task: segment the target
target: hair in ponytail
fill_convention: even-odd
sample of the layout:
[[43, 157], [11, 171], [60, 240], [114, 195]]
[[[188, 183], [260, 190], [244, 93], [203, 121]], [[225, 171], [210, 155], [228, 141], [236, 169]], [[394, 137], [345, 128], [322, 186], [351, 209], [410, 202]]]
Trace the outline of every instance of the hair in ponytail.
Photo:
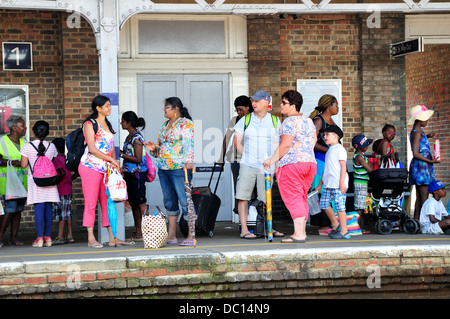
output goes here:
[[310, 118], [313, 119], [317, 116], [322, 113], [335, 102], [337, 102], [337, 100], [335, 96], [327, 94], [325, 94], [319, 99], [318, 104], [318, 105], [310, 115]]
[[174, 107], [178, 107], [179, 111], [180, 111], [181, 117], [188, 118], [186, 119], [192, 120], [192, 119], [186, 107], [185, 108], [181, 100], [177, 97], [170, 97], [165, 100], [165, 105]]
[[131, 124], [133, 128], [137, 129], [135, 128], [141, 127], [143, 131], [144, 128], [145, 130], [145, 124], [146, 126], [145, 119], [141, 117], [138, 118], [138, 117], [135, 112], [131, 111], [127, 111], [123, 113], [122, 118], [125, 121]]
[[49, 125], [46, 121], [40, 120], [35, 123], [32, 129], [34, 134], [40, 141], [38, 148], [38, 156], [43, 156], [45, 153], [46, 148], [43, 144], [44, 139], [48, 136], [49, 132]]
[[[91, 119], [95, 119], [98, 117], [98, 113], [97, 106], [101, 107], [111, 100], [107, 97], [102, 95], [98, 95], [92, 100], [91, 107], [93, 113], [86, 118], [84, 122], [88, 121]], [[117, 133], [113, 130], [112, 125], [107, 118], [105, 118], [107, 126], [111, 132], [112, 133], [114, 134]]]

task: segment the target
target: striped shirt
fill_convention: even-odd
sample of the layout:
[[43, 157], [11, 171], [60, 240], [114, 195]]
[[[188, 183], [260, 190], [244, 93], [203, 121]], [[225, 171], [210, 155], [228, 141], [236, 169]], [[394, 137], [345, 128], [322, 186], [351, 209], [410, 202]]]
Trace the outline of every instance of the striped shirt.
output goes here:
[[353, 169], [354, 183], [356, 184], [360, 184], [367, 185], [369, 180], [369, 174], [367, 170], [361, 165], [357, 165], [356, 162], [356, 157], [358, 156], [362, 156], [365, 162], [368, 163], [368, 159], [364, 154], [360, 154], [356, 153], [353, 156]]

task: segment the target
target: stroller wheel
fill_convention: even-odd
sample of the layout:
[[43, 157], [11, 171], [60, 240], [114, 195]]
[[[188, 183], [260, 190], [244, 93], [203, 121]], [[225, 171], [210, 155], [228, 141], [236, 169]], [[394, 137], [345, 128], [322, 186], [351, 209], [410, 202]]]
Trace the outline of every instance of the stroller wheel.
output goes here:
[[391, 233], [393, 229], [393, 225], [389, 220], [385, 219], [381, 219], [376, 222], [375, 227], [376, 231], [380, 234], [386, 235]]
[[410, 234], [414, 234], [419, 232], [420, 230], [420, 224], [417, 220], [413, 219], [408, 219], [406, 220], [405, 220], [402, 227], [404, 232]]

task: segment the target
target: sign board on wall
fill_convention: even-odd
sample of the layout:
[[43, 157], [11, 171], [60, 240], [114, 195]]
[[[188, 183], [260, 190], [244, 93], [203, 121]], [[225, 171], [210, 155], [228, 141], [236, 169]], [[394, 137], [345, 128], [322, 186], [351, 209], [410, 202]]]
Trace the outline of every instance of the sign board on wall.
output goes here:
[[24, 71], [33, 71], [32, 54], [32, 42], [2, 42], [3, 64], [3, 70]]
[[332, 117], [335, 123], [342, 129], [342, 83], [341, 79], [297, 79], [297, 90], [302, 94], [303, 100], [303, 104], [300, 112], [308, 117], [314, 110], [317, 105], [319, 100], [323, 95], [328, 94], [335, 96], [338, 101], [339, 110], [338, 114]]
[[402, 56], [407, 55], [412, 53], [423, 52], [424, 50], [423, 38], [419, 36], [419, 38], [411, 40], [396, 43], [392, 44], [389, 45], [390, 49], [390, 56], [391, 60], [393, 58]]

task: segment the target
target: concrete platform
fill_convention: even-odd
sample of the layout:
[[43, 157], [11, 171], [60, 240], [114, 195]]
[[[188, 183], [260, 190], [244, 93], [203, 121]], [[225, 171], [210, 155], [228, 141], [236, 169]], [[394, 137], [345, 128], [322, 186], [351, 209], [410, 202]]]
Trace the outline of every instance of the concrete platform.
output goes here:
[[[439, 235], [407, 234], [396, 231], [389, 235], [374, 234], [355, 236], [348, 240], [332, 240], [327, 237], [317, 235], [316, 227], [308, 227], [308, 239], [306, 243], [292, 244], [281, 243], [281, 238], [275, 238], [271, 243], [264, 239], [247, 240], [239, 238], [238, 225], [229, 223], [217, 223], [213, 238], [199, 236], [196, 248], [171, 245], [155, 250], [144, 249], [143, 243], [139, 242], [132, 246], [106, 247], [99, 249], [87, 248], [86, 234], [78, 233], [77, 243], [39, 248], [33, 248], [29, 243], [20, 247], [7, 246], [0, 248], [0, 297], [7, 298], [252, 298], [335, 298], [339, 297], [412, 298], [448, 298], [450, 294], [450, 235]], [[369, 282], [372, 270], [376, 273], [382, 284], [379, 289], [372, 289]], [[288, 235], [292, 232], [291, 223], [277, 226], [279, 230]]]

